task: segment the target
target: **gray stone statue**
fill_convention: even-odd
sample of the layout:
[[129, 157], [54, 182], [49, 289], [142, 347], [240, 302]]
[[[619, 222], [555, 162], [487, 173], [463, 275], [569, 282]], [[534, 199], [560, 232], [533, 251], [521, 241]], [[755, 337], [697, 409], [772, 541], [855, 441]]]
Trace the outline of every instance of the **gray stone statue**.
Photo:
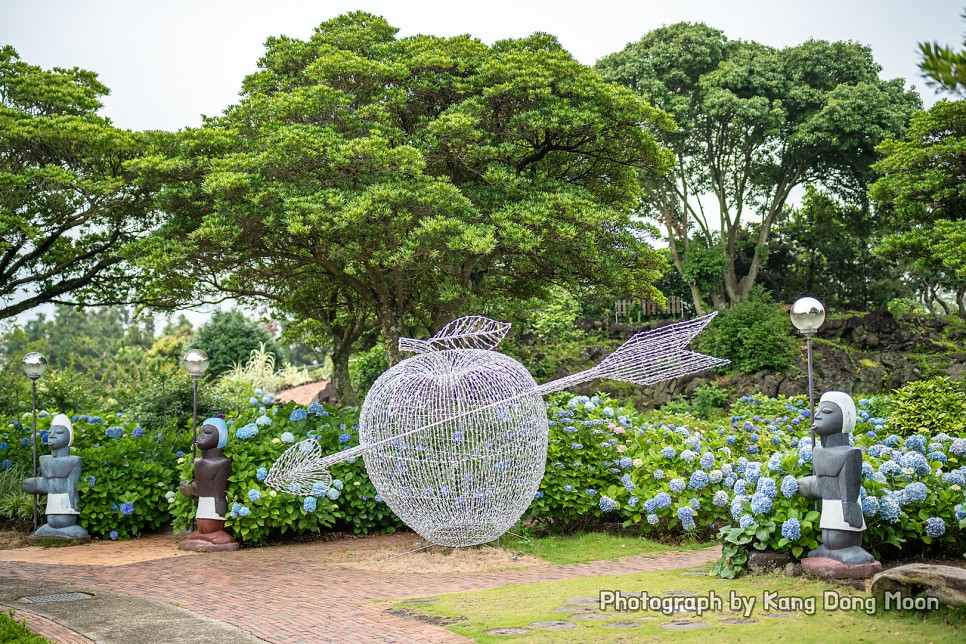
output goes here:
[[844, 392], [830, 391], [823, 394], [815, 411], [812, 426], [821, 443], [815, 447], [812, 458], [814, 475], [798, 479], [800, 495], [810, 498], [822, 498], [820, 526], [823, 544], [808, 553], [809, 558], [827, 558], [848, 565], [874, 563], [874, 557], [861, 547], [862, 534], [866, 527], [860, 499], [862, 451], [849, 445], [849, 436], [855, 426], [856, 410], [852, 398]]
[[88, 530], [77, 524], [79, 501], [78, 485], [82, 470], [82, 458], [69, 454], [69, 447], [73, 442], [73, 431], [70, 419], [66, 415], [60, 414], [53, 418], [47, 440], [52, 454], [40, 456], [40, 468], [42, 476], [24, 479], [22, 485], [24, 491], [31, 494], [47, 496], [46, 511], [47, 523], [38, 528], [32, 537], [39, 538], [56, 538], [68, 540], [89, 540]]

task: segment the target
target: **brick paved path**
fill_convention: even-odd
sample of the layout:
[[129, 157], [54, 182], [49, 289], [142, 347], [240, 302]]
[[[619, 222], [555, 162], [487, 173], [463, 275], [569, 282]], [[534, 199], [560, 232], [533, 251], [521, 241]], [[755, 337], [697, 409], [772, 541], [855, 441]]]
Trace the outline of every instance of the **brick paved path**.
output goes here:
[[[172, 603], [217, 620], [237, 626], [269, 642], [284, 644], [330, 642], [462, 642], [467, 640], [444, 629], [388, 614], [368, 600], [401, 598], [488, 588], [512, 584], [691, 567], [717, 560], [719, 548], [668, 553], [655, 557], [625, 557], [620, 560], [561, 566], [550, 565], [518, 571], [450, 574], [429, 573], [415, 574], [369, 572], [331, 566], [314, 561], [316, 555], [345, 547], [337, 542], [242, 550], [234, 553], [219, 553], [162, 559], [121, 566], [57, 565], [0, 561], [0, 576], [70, 579], [76, 586], [105, 589]], [[389, 536], [372, 538], [373, 545], [398, 545], [400, 541]]]

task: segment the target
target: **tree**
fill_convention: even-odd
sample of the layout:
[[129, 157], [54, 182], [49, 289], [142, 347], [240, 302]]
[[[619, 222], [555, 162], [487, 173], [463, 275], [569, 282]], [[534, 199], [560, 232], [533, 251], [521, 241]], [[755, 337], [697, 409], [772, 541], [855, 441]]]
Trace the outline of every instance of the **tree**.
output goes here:
[[955, 291], [959, 316], [966, 317], [966, 181], [966, 101], [941, 101], [928, 110], [917, 113], [912, 120], [905, 140], [890, 139], [882, 143], [879, 149], [886, 156], [874, 167], [884, 175], [870, 187], [870, 195], [878, 204], [889, 233], [877, 247], [876, 252], [884, 258], [905, 263], [914, 275], [931, 281], [933, 286], [948, 287]]
[[123, 303], [129, 294], [123, 285], [133, 274], [131, 265], [123, 262], [126, 244], [146, 233], [153, 226], [150, 195], [132, 185], [132, 176], [124, 165], [141, 154], [143, 143], [139, 135], [113, 127], [108, 119], [97, 115], [108, 89], [97, 80], [96, 74], [76, 68], [44, 70], [21, 61], [13, 47], [0, 46], [0, 299], [0, 319], [7, 319], [45, 302], [62, 302], [73, 297], [105, 303]]
[[270, 334], [263, 328], [248, 319], [238, 310], [216, 311], [208, 322], [199, 327], [189, 344], [189, 348], [200, 348], [206, 352], [209, 358], [209, 374], [216, 376], [229, 369], [235, 364], [246, 364], [252, 351], [257, 350], [263, 345], [277, 357], [279, 352]]
[[[931, 42], [918, 43], [922, 56], [919, 68], [927, 79], [927, 83], [939, 89], [944, 89], [949, 92], [959, 94], [966, 92], [966, 51], [955, 51], [950, 47]], [[966, 12], [962, 17], [966, 20]], [[963, 43], [966, 48], [966, 38]]]
[[[773, 226], [785, 214], [789, 197], [797, 186], [815, 185], [842, 198], [864, 194], [877, 144], [887, 137], [901, 135], [912, 111], [920, 105], [916, 93], [905, 90], [902, 80], [882, 81], [869, 47], [852, 42], [811, 41], [780, 50], [752, 42], [728, 40], [723, 33], [702, 24], [679, 23], [652, 31], [639, 41], [599, 61], [596, 67], [606, 79], [626, 84], [653, 105], [672, 114], [680, 130], [663, 135], [662, 141], [678, 155], [673, 174], [645, 179], [644, 213], [661, 223], [666, 232], [675, 268], [689, 284], [696, 309], [702, 310], [707, 295], [718, 308], [747, 299], [769, 250]], [[749, 227], [749, 218], [756, 218], [752, 257], [745, 270], [738, 270], [739, 233]], [[715, 289], [708, 293], [699, 284], [716, 265], [722, 267]]]
[[[759, 281], [781, 301], [790, 302], [806, 294], [814, 296], [831, 308], [856, 310], [885, 309], [889, 301], [908, 292], [901, 271], [889, 262], [872, 254], [873, 247], [881, 238], [880, 224], [869, 206], [849, 205], [809, 187], [800, 206], [776, 226], [766, 262], [759, 275]], [[739, 262], [749, 263], [754, 247], [746, 246]]]
[[[140, 164], [144, 183], [163, 186], [159, 205], [172, 219], [142, 250], [146, 265], [167, 276], [158, 290], [177, 299], [196, 293], [199, 285], [247, 289], [281, 299], [282, 307], [344, 324], [371, 315], [378, 325], [390, 365], [399, 360], [398, 337], [433, 332], [460, 313], [467, 300], [484, 294], [526, 296], [546, 291], [552, 284], [661, 298], [650, 284], [660, 277], [663, 261], [644, 239], [651, 229], [630, 219], [641, 192], [636, 176], [658, 174], [669, 168], [671, 156], [657, 144], [653, 132], [674, 127], [668, 117], [625, 89], [608, 83], [576, 61], [551, 36], [543, 34], [486, 45], [467, 36], [396, 38], [397, 30], [375, 15], [354, 12], [321, 24], [310, 39], [270, 38], [258, 72], [244, 79], [241, 101], [200, 128], [158, 139], [158, 152]], [[307, 290], [276, 286], [294, 275], [308, 275], [320, 314], [291, 298], [304, 298]]]

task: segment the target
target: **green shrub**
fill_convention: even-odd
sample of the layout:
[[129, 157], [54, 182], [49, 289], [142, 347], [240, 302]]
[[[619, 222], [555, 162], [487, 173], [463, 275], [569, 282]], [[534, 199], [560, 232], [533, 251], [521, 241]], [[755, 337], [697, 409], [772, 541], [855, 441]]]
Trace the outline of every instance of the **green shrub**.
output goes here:
[[17, 621], [14, 609], [10, 609], [6, 613], [0, 610], [0, 642], [7, 644], [50, 644], [48, 640], [30, 631], [26, 626], [26, 621]]
[[[193, 378], [182, 369], [168, 377], [152, 380], [146, 390], [142, 391], [131, 414], [133, 419], [147, 430], [155, 432], [167, 427], [190, 427], [193, 415]], [[201, 379], [198, 389], [198, 416], [200, 420], [218, 413], [226, 413], [243, 408], [244, 403], [242, 399], [222, 396], [218, 389]]]
[[896, 390], [892, 398], [894, 408], [889, 421], [890, 430], [901, 436], [907, 436], [918, 433], [933, 433], [944, 432], [958, 436], [966, 427], [966, 394], [961, 383], [954, 382], [945, 377], [938, 377], [929, 380], [914, 382]]
[[796, 342], [790, 332], [791, 326], [788, 316], [781, 307], [759, 296], [749, 299], [721, 312], [697, 338], [698, 351], [732, 361], [728, 368], [731, 372], [752, 373], [767, 369], [782, 370], [789, 368], [794, 364]]
[[210, 360], [209, 374], [216, 377], [236, 364], [246, 364], [252, 351], [257, 351], [262, 345], [277, 358], [279, 351], [269, 332], [246, 317], [238, 310], [215, 312], [207, 323], [200, 327], [188, 343], [187, 348], [200, 348], [206, 352]]
[[368, 350], [357, 354], [350, 363], [349, 367], [350, 381], [357, 395], [361, 399], [365, 397], [371, 387], [379, 376], [389, 368], [383, 343], [378, 343]]

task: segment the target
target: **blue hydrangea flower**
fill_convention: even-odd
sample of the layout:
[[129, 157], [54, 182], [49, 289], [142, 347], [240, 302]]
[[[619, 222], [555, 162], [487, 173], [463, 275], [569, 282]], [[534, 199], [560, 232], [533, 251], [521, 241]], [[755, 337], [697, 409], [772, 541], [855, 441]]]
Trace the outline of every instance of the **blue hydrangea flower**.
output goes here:
[[284, 443], [294, 443], [294, 435], [290, 432], [285, 432], [280, 436], [280, 440]]
[[927, 453], [926, 457], [928, 461], [937, 461], [941, 463], [946, 464], [948, 460], [946, 456], [943, 452], [939, 451], [935, 451]]
[[123, 437], [124, 431], [122, 427], [118, 426], [111, 426], [105, 430], [105, 436], [109, 439], [115, 439]]
[[632, 479], [630, 475], [624, 474], [621, 478], [621, 482], [624, 487], [627, 491], [635, 490], [636, 486]]
[[744, 475], [749, 484], [756, 484], [761, 474], [761, 465], [756, 462], [751, 462], [746, 465]]
[[652, 473], [653, 478], [658, 480], [662, 480], [665, 478], [665, 474], [663, 470], [661, 469], [657, 469]]
[[330, 487], [326, 493], [326, 496], [329, 500], [334, 501], [338, 499], [340, 495], [340, 491], [334, 487]]
[[696, 527], [694, 522], [695, 514], [695, 510], [691, 505], [686, 505], [679, 508], [677, 512], [677, 516], [682, 522], [683, 529], [688, 530], [692, 530]]
[[917, 452], [910, 451], [903, 454], [900, 460], [901, 466], [913, 469], [918, 475], [923, 476], [927, 475], [931, 472], [931, 468], [925, 456]]
[[889, 494], [882, 497], [879, 501], [879, 516], [891, 523], [896, 523], [899, 519], [901, 511], [900, 505], [893, 495]]
[[925, 454], [927, 441], [922, 435], [914, 435], [906, 438], [903, 445], [906, 449], [913, 450]]
[[250, 501], [255, 502], [259, 501], [261, 497], [260, 491], [256, 489], [250, 489], [247, 494]]
[[601, 510], [606, 513], [612, 512], [618, 508], [617, 502], [607, 496], [602, 495], [599, 501], [599, 506]]
[[895, 434], [891, 434], [882, 442], [889, 447], [896, 448], [900, 446], [903, 443], [902, 438]]
[[773, 499], [777, 494], [777, 487], [774, 479], [767, 477], [760, 477], [757, 482], [756, 491], [765, 495]]
[[574, 486], [570, 485], [565, 485], [563, 489], [568, 492], [570, 492], [574, 490]]
[[701, 508], [700, 500], [697, 498], [693, 498], [689, 500], [689, 505], [696, 510], [702, 509]]
[[242, 505], [237, 509], [237, 514], [242, 517], [246, 517], [250, 515], [251, 511], [249, 510], [251, 509], [246, 506]]
[[339, 435], [338, 439], [339, 443], [343, 444], [347, 443], [351, 440], [351, 436], [348, 433], [344, 433]]
[[966, 504], [957, 504], [954, 508], [955, 518], [956, 516], [957, 521], [961, 521], [966, 519]]
[[103, 424], [103, 419], [99, 416], [92, 416], [87, 420], [91, 424]]
[[666, 459], [674, 459], [677, 455], [676, 451], [673, 447], [667, 446], [662, 448], [661, 452], [662, 456]]
[[669, 484], [671, 492], [677, 494], [683, 492], [687, 485], [683, 478], [676, 478], [671, 480]]
[[658, 515], [652, 513], [648, 513], [650, 514], [647, 514], [646, 519], [650, 525], [656, 525], [659, 523], [659, 519]]
[[936, 517], [931, 517], [926, 520], [926, 527], [925, 529], [926, 535], [932, 538], [937, 538], [942, 536], [946, 532], [946, 527], [943, 519]]
[[787, 475], [782, 479], [781, 490], [782, 495], [787, 498], [793, 498], [798, 492], [799, 487], [796, 477], [789, 475]]
[[698, 456], [693, 450], [686, 449], [681, 452], [680, 456], [682, 460], [689, 464], [693, 463], [697, 460]]
[[751, 509], [753, 514], [757, 516], [758, 515], [766, 514], [770, 512], [772, 508], [772, 499], [766, 495], [760, 492], [756, 492], [751, 499]]
[[942, 475], [942, 483], [949, 486], [958, 485], [961, 487], [966, 487], [966, 474], [965, 476], [961, 470], [954, 470], [953, 471], [947, 472]]
[[571, 444], [571, 448], [575, 450], [581, 450], [584, 446], [580, 443], [575, 442]]
[[259, 433], [258, 426], [253, 423], [250, 423], [236, 430], [235, 434], [236, 438], [243, 440], [247, 440], [255, 436]]
[[629, 507], [636, 507], [636, 506], [640, 501], [640, 499], [636, 496], [630, 496], [627, 503]]
[[307, 412], [305, 409], [297, 408], [291, 412], [290, 417], [290, 421], [299, 421], [307, 419]]
[[798, 540], [801, 536], [801, 528], [799, 520], [795, 518], [789, 518], [782, 523], [781, 530], [781, 536], [792, 541]]
[[897, 475], [901, 473], [901, 469], [900, 465], [893, 461], [884, 461], [879, 467], [878, 472], [884, 476], [893, 476]]
[[268, 472], [265, 467], [260, 467], [256, 472], [256, 478], [260, 481], [264, 481], [267, 476]]
[[868, 463], [863, 462], [861, 469], [861, 475], [862, 479], [868, 479], [872, 477], [875, 472], [874, 468]]
[[738, 495], [743, 495], [747, 493], [747, 482], [743, 479], [736, 479], [733, 486], [733, 492]]
[[866, 496], [861, 503], [863, 514], [867, 517], [874, 517], [879, 509], [879, 502], [876, 497]]
[[729, 504], [730, 500], [728, 493], [723, 490], [718, 490], [715, 494], [712, 499], [712, 504], [719, 507], [724, 507]]
[[144, 434], [144, 429], [139, 426], [138, 426], [133, 430], [132, 435], [136, 438], [141, 438]]
[[956, 438], [951, 444], [949, 448], [949, 452], [958, 456], [966, 456], [966, 438]]
[[592, 488], [589, 488], [585, 490], [585, 494], [591, 496], [597, 495], [598, 494], [597, 490]]
[[622, 469], [630, 469], [632, 466], [633, 460], [629, 457], [626, 456], [619, 459], [618, 464]]
[[128, 502], [123, 502], [119, 507], [122, 514], [126, 515], [130, 515], [134, 513], [134, 507], [132, 503]]
[[306, 409], [307, 413], [315, 415], [320, 415], [324, 410], [324, 408], [319, 402], [313, 401], [308, 406]]
[[670, 495], [666, 492], [660, 492], [653, 498], [656, 509], [664, 509], [670, 506], [672, 501]]
[[119, 535], [117, 531], [115, 530], [111, 530], [108, 536], [112, 540], [117, 540]]
[[268, 416], [263, 414], [256, 419], [255, 424], [259, 427], [265, 427], [271, 424], [272, 420]]
[[689, 488], [694, 489], [702, 489], [709, 484], [709, 476], [702, 470], [696, 470], [691, 476], [688, 485]]
[[917, 481], [911, 483], [904, 488], [902, 496], [903, 503], [920, 503], [926, 499], [928, 492], [926, 485], [921, 482]]
[[800, 441], [798, 448], [800, 457], [804, 462], [808, 463], [812, 463], [812, 451], [810, 442]]
[[306, 513], [310, 513], [315, 511], [317, 507], [317, 502], [315, 496], [308, 496], [303, 499], [303, 509]]
[[743, 503], [748, 500], [748, 497], [744, 495], [737, 495], [731, 500], [730, 511], [733, 518], [737, 520], [741, 516], [744, 511]]
[[709, 479], [710, 484], [717, 484], [722, 482], [723, 478], [722, 471], [717, 469], [713, 469], [708, 473]]
[[740, 516], [739, 522], [739, 526], [743, 529], [755, 524], [754, 518], [751, 514], [745, 513]]
[[340, 490], [340, 491], [344, 489], [344, 483], [339, 479], [333, 479], [331, 484], [335, 489]]

